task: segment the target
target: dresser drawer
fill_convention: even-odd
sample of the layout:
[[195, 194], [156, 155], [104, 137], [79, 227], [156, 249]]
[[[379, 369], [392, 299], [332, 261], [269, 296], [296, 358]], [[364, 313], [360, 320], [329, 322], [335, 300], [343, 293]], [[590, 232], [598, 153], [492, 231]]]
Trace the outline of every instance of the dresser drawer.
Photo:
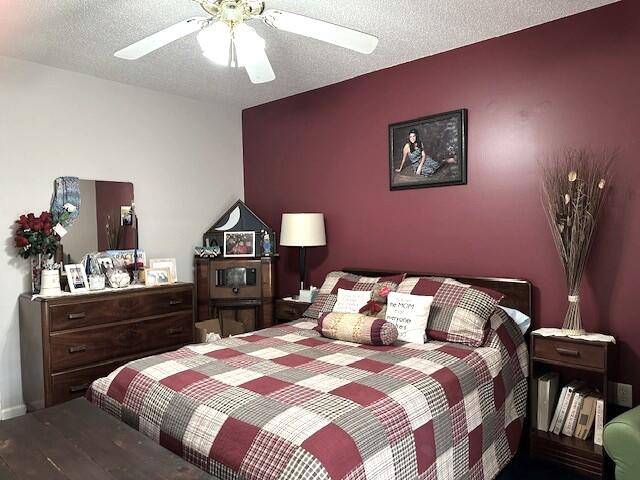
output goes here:
[[128, 293], [120, 293], [108, 298], [97, 298], [93, 299], [84, 297], [82, 301], [50, 306], [50, 331], [58, 331], [116, 322], [124, 320], [173, 313], [192, 309], [192, 289], [181, 290], [166, 290], [162, 289], [155, 292], [145, 289]]
[[300, 302], [281, 300], [276, 300], [275, 311], [275, 316], [278, 320], [283, 321], [292, 321], [301, 318], [304, 313], [308, 308], [311, 304], [304, 302]]
[[564, 365], [571, 365], [599, 370], [604, 370], [606, 367], [606, 350], [604, 345], [596, 343], [591, 344], [570, 339], [563, 339], [544, 337], [533, 335], [533, 355], [535, 360], [547, 361]]
[[52, 375], [51, 379], [52, 391], [52, 397], [48, 406], [68, 401], [77, 397], [84, 396], [93, 381], [99, 378], [106, 376], [120, 366], [126, 363], [126, 361], [119, 361], [66, 373]]
[[180, 345], [192, 342], [194, 325], [191, 311], [183, 313], [175, 314], [162, 317], [138, 321], [125, 322], [121, 324], [82, 329], [51, 334], [50, 341], [51, 370], [55, 372], [134, 354], [158, 349], [174, 345]]

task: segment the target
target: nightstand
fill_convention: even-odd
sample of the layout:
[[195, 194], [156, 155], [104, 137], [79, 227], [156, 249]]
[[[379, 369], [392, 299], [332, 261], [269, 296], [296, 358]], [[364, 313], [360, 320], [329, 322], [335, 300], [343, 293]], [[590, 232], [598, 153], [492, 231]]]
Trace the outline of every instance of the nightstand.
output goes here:
[[283, 299], [277, 299], [275, 302], [275, 312], [274, 316], [277, 323], [282, 323], [300, 319], [308, 308], [312, 304], [305, 302]]
[[[573, 380], [583, 380], [589, 388], [599, 390], [604, 400], [604, 419], [606, 424], [607, 416], [607, 408], [608, 380], [613, 373], [612, 356], [615, 345], [609, 342], [589, 341], [558, 336], [544, 336], [532, 334], [530, 338], [530, 392], [535, 392], [534, 384], [541, 375], [551, 371], [558, 372], [560, 376], [559, 389]], [[568, 469], [593, 478], [602, 479], [606, 478], [607, 466], [606, 456], [602, 446], [594, 444], [593, 434], [586, 440], [537, 430], [536, 425], [530, 424], [530, 449], [532, 457], [561, 465]], [[537, 398], [530, 394], [530, 412], [537, 408]]]

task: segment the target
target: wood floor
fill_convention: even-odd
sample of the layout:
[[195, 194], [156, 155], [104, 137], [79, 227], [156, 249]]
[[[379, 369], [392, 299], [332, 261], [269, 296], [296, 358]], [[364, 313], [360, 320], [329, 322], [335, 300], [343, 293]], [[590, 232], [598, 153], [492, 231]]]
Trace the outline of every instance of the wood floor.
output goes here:
[[0, 423], [0, 480], [36, 479], [41, 480], [137, 480], [143, 479], [166, 480], [210, 480], [214, 478], [203, 471], [191, 465], [146, 437], [92, 405], [84, 399], [79, 399], [44, 410]]
[[[27, 479], [50, 480], [138, 480], [143, 479], [166, 480], [214, 480], [212, 476], [191, 465], [146, 437], [82, 399], [74, 401], [11, 420], [0, 423], [0, 480], [20, 480]], [[497, 478], [497, 480], [588, 480], [583, 477], [566, 472], [551, 465], [529, 459], [527, 453], [520, 453]]]

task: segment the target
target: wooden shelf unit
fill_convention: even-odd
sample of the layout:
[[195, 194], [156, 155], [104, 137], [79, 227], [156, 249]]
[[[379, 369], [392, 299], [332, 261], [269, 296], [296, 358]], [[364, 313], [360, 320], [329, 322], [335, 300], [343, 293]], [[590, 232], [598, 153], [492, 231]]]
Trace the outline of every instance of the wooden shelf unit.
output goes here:
[[[613, 355], [614, 347], [613, 343], [588, 341], [566, 337], [548, 337], [532, 334], [530, 338], [530, 392], [536, 391], [534, 384], [542, 374], [553, 370], [560, 374], [559, 392], [563, 386], [575, 379], [584, 381], [590, 388], [599, 390], [604, 400], [604, 417], [606, 423], [608, 406], [608, 383], [613, 371]], [[587, 440], [550, 433], [538, 430], [531, 421], [529, 431], [531, 457], [558, 464], [582, 475], [597, 479], [606, 479], [609, 468], [609, 464], [603, 447], [594, 443], [593, 432]], [[537, 398], [530, 397], [530, 412], [537, 408]]]

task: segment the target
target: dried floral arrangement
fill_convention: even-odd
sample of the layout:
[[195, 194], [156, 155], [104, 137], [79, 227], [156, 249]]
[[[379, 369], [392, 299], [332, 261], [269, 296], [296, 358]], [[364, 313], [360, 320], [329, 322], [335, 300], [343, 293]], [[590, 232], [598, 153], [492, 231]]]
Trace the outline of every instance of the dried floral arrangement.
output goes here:
[[543, 166], [542, 199], [550, 225], [555, 245], [558, 251], [566, 276], [569, 306], [562, 328], [574, 334], [584, 334], [580, 312], [579, 293], [582, 278], [590, 251], [594, 234], [611, 178], [611, 166], [616, 154], [612, 152], [604, 151], [598, 153], [582, 149], [569, 149]]

